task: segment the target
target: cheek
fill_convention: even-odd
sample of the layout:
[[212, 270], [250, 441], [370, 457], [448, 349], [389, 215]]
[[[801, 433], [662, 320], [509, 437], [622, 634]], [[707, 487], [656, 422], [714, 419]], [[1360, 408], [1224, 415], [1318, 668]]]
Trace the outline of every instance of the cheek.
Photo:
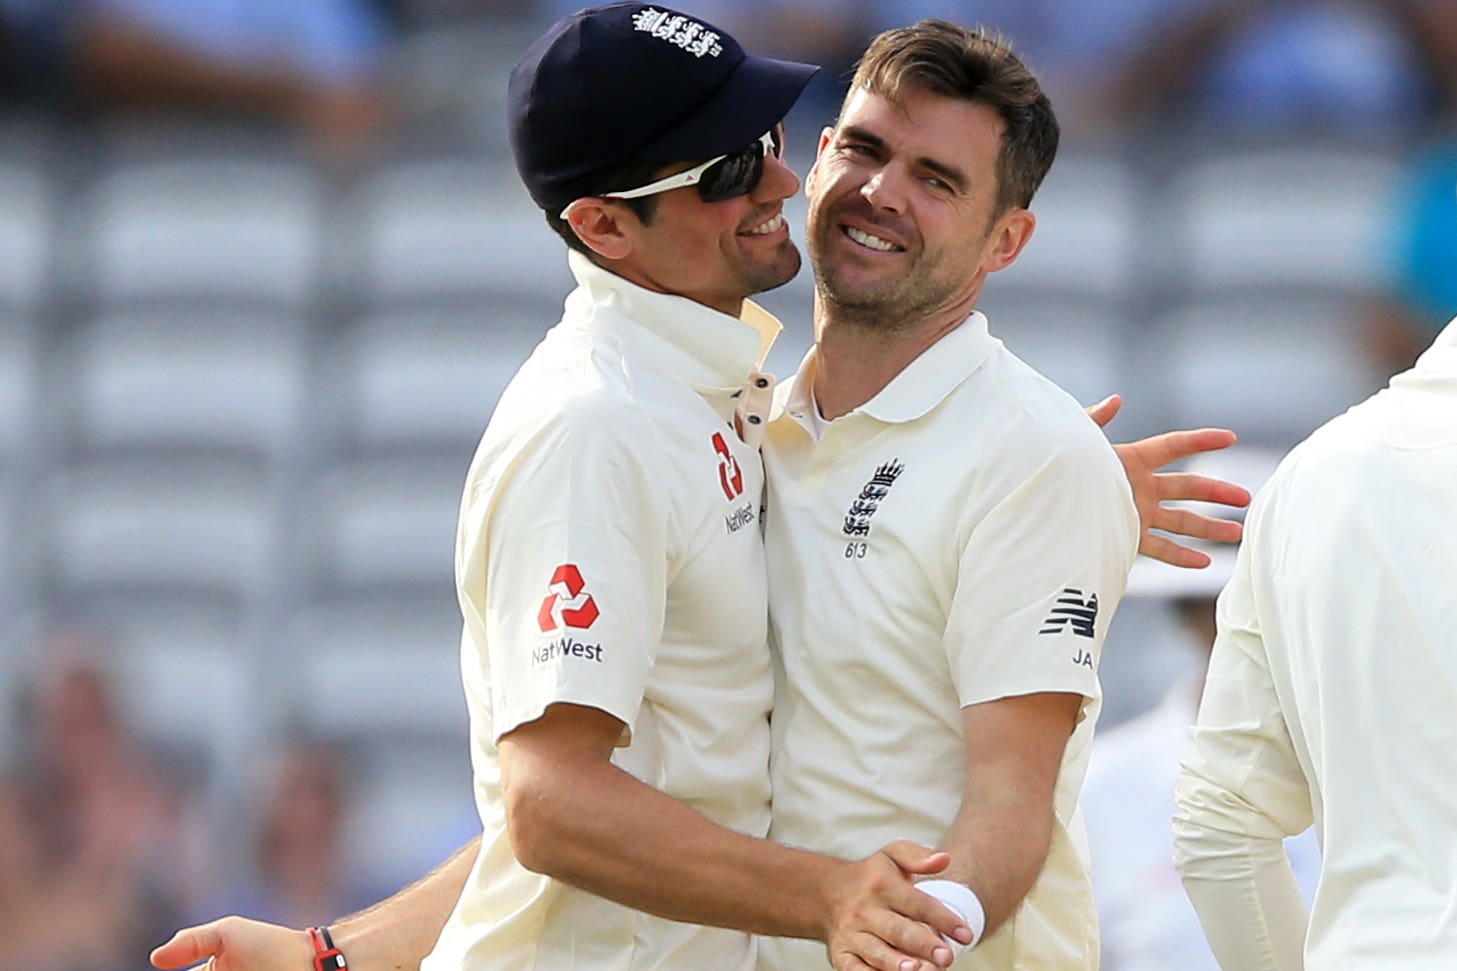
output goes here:
[[848, 174], [843, 166], [821, 157], [806, 177], [806, 195], [811, 204], [823, 204], [832, 199], [844, 195], [848, 181]]
[[804, 184], [805, 195], [811, 199], [815, 195], [821, 156], [817, 156], [816, 160], [805, 175]]
[[692, 255], [701, 253], [704, 248], [704, 242], [708, 235], [702, 227], [689, 224], [675, 226], [673, 231], [660, 239], [658, 245], [665, 259], [680, 264], [692, 263]]

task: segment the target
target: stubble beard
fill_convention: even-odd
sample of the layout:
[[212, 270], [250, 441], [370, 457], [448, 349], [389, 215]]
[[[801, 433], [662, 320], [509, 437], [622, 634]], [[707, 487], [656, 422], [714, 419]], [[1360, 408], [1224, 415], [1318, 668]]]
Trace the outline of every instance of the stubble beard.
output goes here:
[[885, 331], [903, 330], [914, 325], [948, 302], [960, 288], [954, 281], [937, 272], [943, 262], [938, 258], [927, 258], [924, 252], [915, 258], [905, 274], [897, 277], [887, 276], [868, 283], [852, 284], [836, 271], [833, 260], [826, 258], [821, 241], [811, 247], [811, 260], [814, 267], [817, 293], [830, 321], [851, 327]]
[[[923, 247], [912, 259], [909, 267], [900, 275], [883, 275], [868, 282], [852, 283], [836, 271], [834, 259], [826, 255], [831, 251], [832, 234], [841, 232], [833, 212], [824, 212], [812, 204], [808, 217], [807, 246], [814, 271], [817, 295], [827, 322], [862, 329], [891, 332], [909, 329], [956, 301], [968, 282], [947, 268], [953, 254], [946, 250], [930, 253]], [[988, 233], [965, 244], [977, 251], [985, 244]]]
[[797, 276], [802, 265], [802, 257], [798, 249], [791, 240], [786, 239], [776, 251], [773, 261], [757, 262], [747, 262], [741, 266], [746, 295], [751, 296], [773, 290], [785, 285]]

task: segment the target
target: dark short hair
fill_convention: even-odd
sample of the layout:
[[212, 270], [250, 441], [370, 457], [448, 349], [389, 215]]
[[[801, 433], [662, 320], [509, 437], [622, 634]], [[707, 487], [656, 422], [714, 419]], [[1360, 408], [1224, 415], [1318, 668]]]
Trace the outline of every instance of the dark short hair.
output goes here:
[[[592, 181], [593, 189], [582, 194], [583, 198], [631, 189], [653, 182], [667, 165], [661, 161], [633, 159], [605, 168], [598, 178]], [[571, 248], [596, 262], [597, 256], [577, 235], [565, 219], [561, 219], [560, 210], [542, 209], [548, 225]], [[621, 200], [644, 225], [652, 225], [658, 214], [658, 197], [654, 195]]]
[[927, 19], [906, 27], [889, 30], [877, 35], [857, 65], [849, 93], [860, 87], [896, 102], [910, 90], [922, 90], [987, 106], [996, 111], [1005, 124], [998, 156], [996, 215], [1014, 206], [1028, 206], [1055, 158], [1060, 130], [1050, 102], [1036, 78], [1017, 57], [1005, 37], [984, 28], [969, 28], [940, 19]]

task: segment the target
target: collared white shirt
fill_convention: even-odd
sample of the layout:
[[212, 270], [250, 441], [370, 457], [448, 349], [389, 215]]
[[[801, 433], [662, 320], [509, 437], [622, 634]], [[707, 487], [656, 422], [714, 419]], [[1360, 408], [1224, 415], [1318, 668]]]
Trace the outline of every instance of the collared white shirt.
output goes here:
[[[1457, 325], [1454, 320], [1411, 370], [1394, 378], [1389, 387], [1318, 430], [1287, 457], [1253, 503], [1233, 578], [1218, 602], [1219, 629], [1198, 720], [1179, 780], [1175, 846], [1183, 879], [1223, 967], [1244, 971], [1413, 971], [1457, 967], [1457, 681]], [[1308, 924], [1278, 840], [1313, 821], [1321, 837], [1324, 861]]]
[[[770, 577], [771, 641], [783, 666], [773, 717], [773, 840], [854, 860], [902, 836], [933, 846], [942, 839], [960, 807], [967, 772], [961, 708], [1009, 696], [1046, 691], [1079, 693], [1087, 699], [1055, 790], [1057, 826], [1046, 870], [1013, 919], [957, 962], [957, 969], [1082, 968], [1097, 960], [1096, 928], [1076, 800], [1099, 703], [1097, 656], [1137, 547], [1139, 525], [1124, 471], [1103, 435], [1068, 395], [1020, 361], [988, 334], [986, 319], [976, 312], [908, 366], [872, 400], [830, 423], [817, 443], [807, 428], [816, 357], [810, 352], [763, 443], [768, 486], [765, 528]], [[814, 942], [765, 941], [759, 967], [782, 971], [824, 966], [824, 947]]]
[[763, 473], [757, 452], [739, 440], [732, 423], [741, 394], [780, 326], [752, 303], [739, 321], [686, 299], [644, 290], [572, 253], [569, 261], [580, 286], [567, 298], [564, 315], [505, 390], [471, 466], [462, 502], [456, 557], [457, 584], [464, 618], [462, 672], [470, 715], [476, 802], [485, 829], [481, 855], [426, 967], [427, 971], [647, 971], [743, 970], [754, 966], [754, 940], [745, 933], [668, 921], [611, 902], [522, 868], [512, 856], [501, 797], [497, 741], [559, 702], [595, 707], [616, 716], [626, 727], [613, 763], [724, 826], [761, 838], [768, 831], [768, 720], [774, 685], [766, 642], [766, 578], [760, 528]]

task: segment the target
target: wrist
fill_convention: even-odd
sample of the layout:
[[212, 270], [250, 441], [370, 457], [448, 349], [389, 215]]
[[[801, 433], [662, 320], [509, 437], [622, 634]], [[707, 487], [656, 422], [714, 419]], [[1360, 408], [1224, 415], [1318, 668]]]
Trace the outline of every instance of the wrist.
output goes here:
[[917, 882], [914, 888], [935, 898], [962, 918], [974, 934], [970, 943], [964, 945], [943, 934], [943, 938], [958, 956], [965, 950], [975, 947], [981, 941], [986, 925], [985, 910], [978, 896], [967, 886], [955, 881], [943, 879], [935, 879]]
[[334, 942], [329, 927], [325, 926], [310, 927], [307, 932], [313, 948], [312, 965], [315, 971], [348, 971], [349, 965], [344, 955]]
[[809, 853], [809, 865], [812, 879], [803, 885], [811, 892], [798, 894], [799, 906], [785, 912], [785, 916], [795, 923], [803, 925], [797, 929], [787, 929], [779, 935], [827, 942], [836, 924], [839, 895], [837, 878], [851, 865], [844, 861]]

